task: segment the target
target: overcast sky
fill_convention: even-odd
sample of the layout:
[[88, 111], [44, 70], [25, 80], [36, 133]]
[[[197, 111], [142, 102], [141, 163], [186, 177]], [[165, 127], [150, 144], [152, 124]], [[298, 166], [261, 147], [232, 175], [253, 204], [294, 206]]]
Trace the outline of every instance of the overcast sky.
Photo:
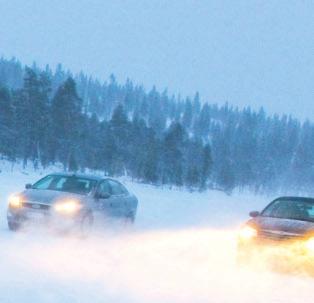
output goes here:
[[250, 105], [256, 108], [263, 106], [270, 112], [291, 113], [299, 117], [314, 119], [314, 2], [301, 0], [245, 1], [189, 1], [179, 0], [157, 1], [149, 0], [145, 1], [65, 0], [60, 1], [32, 0], [0, 0], [0, 54], [8, 58], [15, 56], [24, 63], [29, 64], [35, 60], [42, 66], [47, 63], [53, 66], [60, 62], [66, 67], [76, 72], [81, 70], [105, 80], [113, 72], [121, 82], [128, 77], [149, 89], [155, 84], [160, 91], [167, 87], [169, 92], [184, 95], [194, 95], [195, 91], [199, 91], [203, 100], [222, 104], [227, 101], [240, 107]]

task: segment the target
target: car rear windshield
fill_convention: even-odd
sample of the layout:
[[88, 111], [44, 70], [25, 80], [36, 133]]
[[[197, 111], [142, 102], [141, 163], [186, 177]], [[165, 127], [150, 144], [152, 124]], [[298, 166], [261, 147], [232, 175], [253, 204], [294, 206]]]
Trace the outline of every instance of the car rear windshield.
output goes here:
[[262, 216], [269, 217], [279, 218], [290, 219], [305, 221], [314, 222], [314, 202], [307, 200], [298, 200], [290, 199], [288, 200], [276, 200], [269, 205], [262, 213]]
[[34, 184], [32, 187], [33, 189], [50, 190], [75, 193], [80, 194], [88, 194], [96, 184], [96, 181], [91, 179], [86, 178], [82, 178], [75, 176], [50, 175], [48, 175]]

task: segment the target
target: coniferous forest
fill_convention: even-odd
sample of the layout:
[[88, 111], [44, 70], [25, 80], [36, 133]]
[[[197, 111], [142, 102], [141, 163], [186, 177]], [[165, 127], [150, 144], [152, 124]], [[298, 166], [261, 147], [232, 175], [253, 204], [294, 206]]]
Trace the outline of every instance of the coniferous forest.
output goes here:
[[136, 180], [157, 185], [166, 185], [185, 186], [192, 189], [214, 188], [229, 192], [236, 188], [262, 193], [291, 191], [298, 192], [314, 192], [314, 125], [308, 121], [301, 122], [291, 116], [267, 115], [263, 108], [257, 111], [248, 108], [240, 109], [226, 104], [222, 106], [201, 101], [198, 92], [193, 98], [169, 95], [167, 91], [159, 92], [154, 87], [148, 91], [128, 80], [123, 84], [118, 83], [113, 75], [104, 83], [83, 74], [73, 75], [59, 65], [53, 72], [48, 65], [45, 69], [40, 69], [34, 63], [32, 67], [25, 67], [15, 59], [0, 59], [0, 156], [13, 162], [22, 160], [24, 165], [45, 166], [62, 163], [65, 170], [78, 171], [93, 169], [102, 171], [107, 175], [117, 176], [126, 175]]

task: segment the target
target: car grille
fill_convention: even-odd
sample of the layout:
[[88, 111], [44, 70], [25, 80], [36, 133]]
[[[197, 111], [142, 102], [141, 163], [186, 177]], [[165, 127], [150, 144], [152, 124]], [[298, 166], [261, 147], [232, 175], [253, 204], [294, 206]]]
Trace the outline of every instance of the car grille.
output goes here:
[[48, 210], [50, 209], [50, 205], [43, 204], [34, 202], [24, 202], [23, 205], [23, 207], [28, 208], [35, 210]]
[[277, 241], [281, 241], [296, 240], [302, 237], [300, 235], [292, 233], [275, 231], [265, 230], [261, 230], [259, 233], [259, 238], [268, 240]]

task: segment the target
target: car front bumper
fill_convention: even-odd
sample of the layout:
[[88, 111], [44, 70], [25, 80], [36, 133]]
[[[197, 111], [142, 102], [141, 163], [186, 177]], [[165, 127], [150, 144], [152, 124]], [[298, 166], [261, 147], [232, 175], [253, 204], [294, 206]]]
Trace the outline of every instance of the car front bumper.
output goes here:
[[79, 221], [79, 214], [73, 215], [67, 215], [67, 216], [59, 214], [55, 212], [51, 209], [30, 209], [25, 207], [18, 209], [8, 209], [7, 214], [7, 219], [8, 223], [15, 224], [21, 227], [25, 227], [31, 225], [41, 225], [47, 226], [53, 228], [57, 230], [64, 231], [69, 230], [75, 227]]
[[306, 273], [314, 276], [314, 252], [307, 249], [304, 240], [292, 241], [267, 241], [258, 239], [253, 241], [249, 241], [245, 243], [242, 241], [238, 241], [237, 252], [237, 260], [238, 264], [274, 270], [282, 272], [301, 273]]

